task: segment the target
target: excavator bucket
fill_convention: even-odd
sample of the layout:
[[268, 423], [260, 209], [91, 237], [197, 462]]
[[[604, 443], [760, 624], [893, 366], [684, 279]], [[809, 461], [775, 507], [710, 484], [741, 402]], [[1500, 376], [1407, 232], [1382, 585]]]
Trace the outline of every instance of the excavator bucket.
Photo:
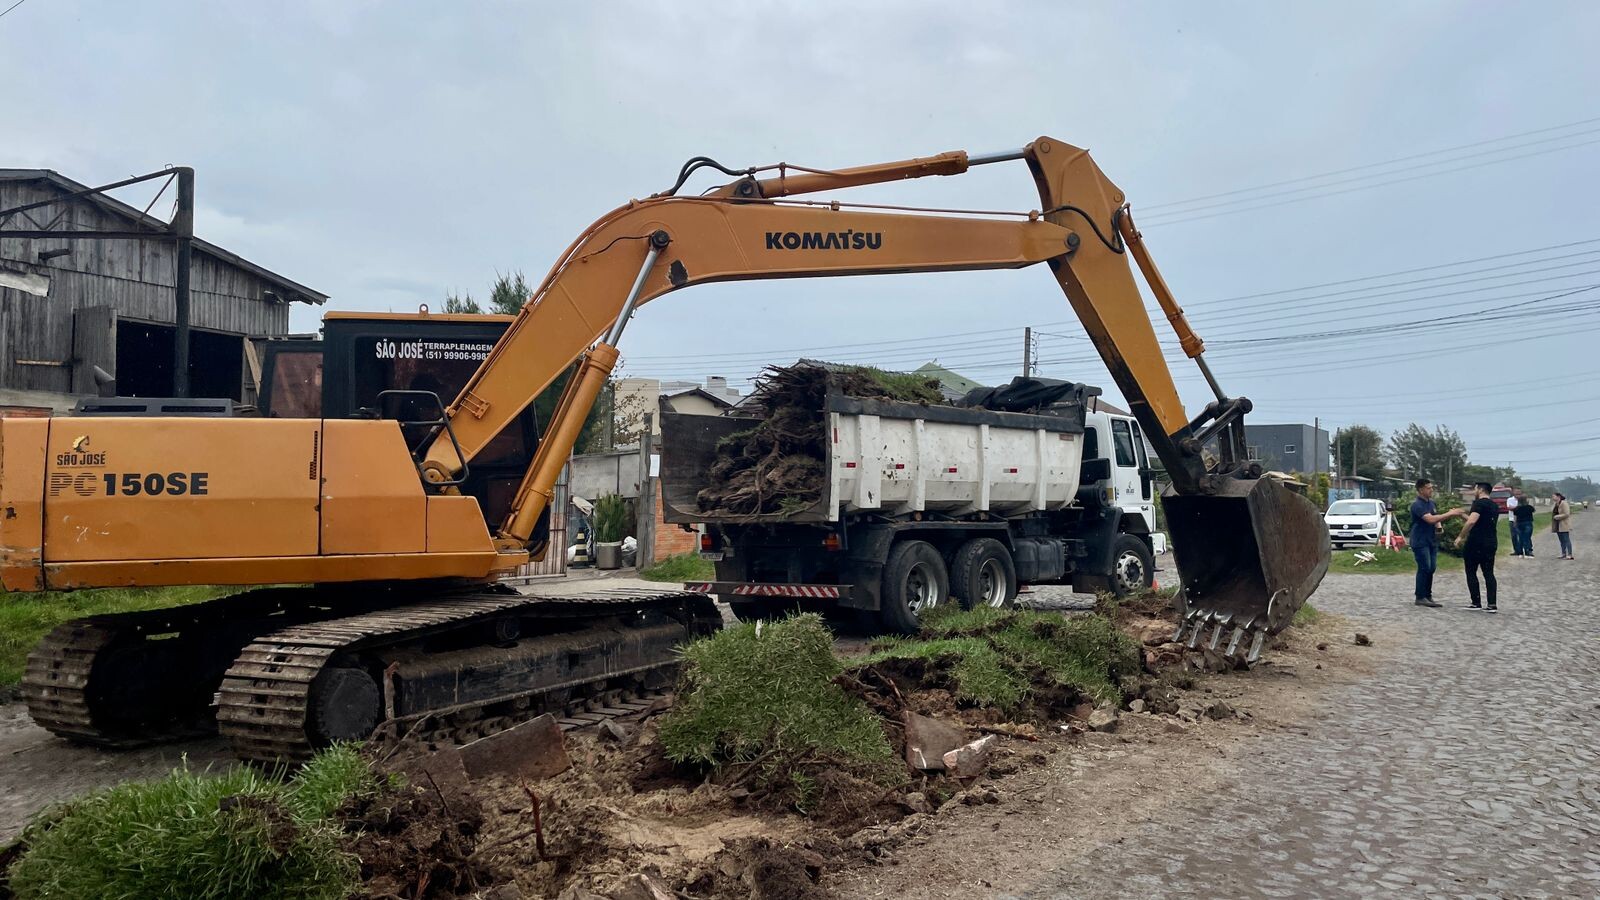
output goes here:
[[1266, 635], [1282, 631], [1325, 576], [1332, 555], [1324, 518], [1310, 501], [1271, 478], [1227, 480], [1216, 493], [1201, 495], [1172, 495], [1162, 498], [1174, 554], [1183, 585], [1184, 617], [1174, 640], [1186, 640], [1191, 648], [1204, 644], [1231, 657], [1243, 649], [1249, 662], [1257, 658]]

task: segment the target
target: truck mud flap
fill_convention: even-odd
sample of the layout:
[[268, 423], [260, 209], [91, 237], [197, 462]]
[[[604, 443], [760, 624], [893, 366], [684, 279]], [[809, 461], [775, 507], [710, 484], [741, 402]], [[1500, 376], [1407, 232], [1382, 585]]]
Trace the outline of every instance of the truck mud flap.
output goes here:
[[1168, 496], [1163, 499], [1174, 555], [1183, 584], [1186, 613], [1176, 639], [1187, 637], [1190, 647], [1198, 646], [1207, 627], [1213, 627], [1207, 647], [1219, 650], [1225, 632], [1231, 629], [1225, 652], [1232, 656], [1247, 639], [1248, 658], [1255, 659], [1266, 635], [1281, 632], [1325, 577], [1331, 558], [1330, 542], [1321, 514], [1310, 501], [1270, 478], [1227, 480], [1217, 492], [1209, 495]]

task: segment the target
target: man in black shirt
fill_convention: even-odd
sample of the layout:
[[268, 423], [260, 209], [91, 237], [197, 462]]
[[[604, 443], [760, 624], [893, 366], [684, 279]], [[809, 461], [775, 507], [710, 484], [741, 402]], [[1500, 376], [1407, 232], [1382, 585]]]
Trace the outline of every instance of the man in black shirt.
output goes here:
[[[1494, 562], [1497, 551], [1497, 520], [1500, 512], [1491, 497], [1493, 486], [1485, 481], [1475, 484], [1475, 498], [1469, 509], [1465, 525], [1455, 544], [1459, 548], [1464, 547], [1464, 559], [1470, 598], [1469, 609], [1483, 609], [1492, 613], [1497, 611], [1497, 584], [1494, 572]], [[1478, 573], [1481, 568], [1487, 592], [1487, 607], [1481, 605]]]

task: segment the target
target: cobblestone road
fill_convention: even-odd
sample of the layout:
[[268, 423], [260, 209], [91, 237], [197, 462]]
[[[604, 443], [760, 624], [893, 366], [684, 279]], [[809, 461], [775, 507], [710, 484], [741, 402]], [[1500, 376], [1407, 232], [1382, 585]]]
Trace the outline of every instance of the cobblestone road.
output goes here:
[[995, 873], [1013, 897], [1214, 896], [1600, 897], [1600, 554], [1600, 513], [1577, 518], [1577, 562], [1557, 561], [1551, 536], [1542, 535], [1546, 557], [1500, 562], [1500, 614], [1466, 611], [1463, 575], [1442, 572], [1435, 593], [1446, 609], [1416, 608], [1410, 601], [1411, 576], [1331, 575], [1313, 602], [1320, 608], [1350, 617], [1381, 642], [1387, 625], [1409, 632], [1410, 640], [1373, 676], [1333, 690], [1301, 733], [1287, 732], [1254, 742], [1222, 762], [1229, 791], [1209, 791], [1172, 805], [1112, 843], [1070, 860], [1045, 860], [1031, 873]]

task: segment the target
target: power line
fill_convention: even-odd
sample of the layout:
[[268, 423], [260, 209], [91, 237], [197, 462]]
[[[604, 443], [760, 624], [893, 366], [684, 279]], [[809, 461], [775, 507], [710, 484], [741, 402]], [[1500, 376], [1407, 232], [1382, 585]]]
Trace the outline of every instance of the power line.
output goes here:
[[16, 0], [11, 6], [7, 7], [4, 11], [0, 11], [0, 17], [3, 17], [27, 1], [25, 0]]
[[[1539, 258], [1404, 282], [1374, 285], [1292, 299], [1286, 302], [1298, 304], [1292, 312], [1278, 315], [1269, 328], [1296, 322], [1306, 322], [1327, 314], [1317, 311], [1324, 307], [1336, 307], [1336, 315], [1387, 304], [1361, 303], [1441, 287], [1461, 288], [1447, 293], [1397, 299], [1391, 304], [1400, 305], [1518, 286], [1600, 274], [1600, 268], [1473, 288], [1465, 286], [1525, 275], [1534, 275], [1585, 264], [1578, 262], [1546, 267], [1541, 264], [1600, 254], [1599, 249]], [[632, 362], [649, 364], [692, 360], [700, 363], [734, 365], [742, 361], [763, 362], [787, 354], [823, 354], [852, 349], [889, 354], [904, 359], [981, 346], [1005, 346], [1018, 327], [931, 335], [916, 338], [710, 354], [659, 354], [627, 357]], [[1600, 242], [1600, 238], [1547, 247], [1308, 286], [1187, 304], [1187, 309], [1235, 300], [1260, 298], [1432, 270]], [[1254, 317], [1246, 311], [1279, 303], [1261, 303], [1232, 308], [1220, 314], [1199, 319], [1196, 324], [1206, 328]], [[1071, 320], [1036, 325], [1034, 333], [1068, 340], [1087, 341], [1087, 335], [1050, 332], [1049, 327], [1078, 324]], [[1519, 271], [1483, 274], [1500, 269], [1523, 269]], [[1326, 297], [1327, 303], [1304, 303]], [[1213, 336], [1214, 345], [1228, 338]], [[1494, 299], [1530, 296], [1535, 292]], [[1154, 318], [1160, 311], [1150, 310]], [[1008, 335], [989, 338], [983, 335]]]
[[1412, 155], [1374, 163], [1370, 163], [1314, 175], [1306, 176], [1194, 198], [1153, 205], [1150, 209], [1170, 207], [1211, 200], [1257, 190], [1266, 189], [1386, 166], [1397, 163], [1450, 153], [1537, 134], [1547, 133], [1600, 122], [1600, 118], [1591, 118], [1561, 125], [1548, 127]]
[[[1147, 220], [1144, 224], [1155, 226], [1180, 224], [1205, 220], [1228, 215], [1274, 208], [1286, 205], [1430, 178], [1543, 155], [1600, 144], [1600, 138], [1574, 144], [1521, 154], [1496, 160], [1490, 160], [1458, 167], [1350, 187], [1252, 206], [1244, 206], [1185, 217], [1159, 218], [1154, 223]], [[1194, 212], [1201, 212], [1209, 208], [1202, 207]]]
[[[1592, 134], [1600, 133], [1600, 129], [1590, 129], [1521, 144], [1488, 150], [1449, 159], [1394, 169], [1384, 172], [1320, 184], [1246, 197], [1188, 211], [1177, 211], [1169, 213], [1154, 213], [1153, 218], [1159, 220], [1165, 216], [1179, 216], [1195, 211], [1263, 200], [1309, 192], [1320, 192], [1327, 188], [1358, 183], [1411, 171], [1417, 171], [1470, 159], [1493, 155]], [[1551, 151], [1585, 145], [1581, 143], [1557, 148], [1550, 148]], [[1521, 157], [1508, 157], [1502, 160], [1493, 160], [1486, 164], [1514, 159]], [[1431, 172], [1421, 177], [1430, 177], [1444, 172]]]

